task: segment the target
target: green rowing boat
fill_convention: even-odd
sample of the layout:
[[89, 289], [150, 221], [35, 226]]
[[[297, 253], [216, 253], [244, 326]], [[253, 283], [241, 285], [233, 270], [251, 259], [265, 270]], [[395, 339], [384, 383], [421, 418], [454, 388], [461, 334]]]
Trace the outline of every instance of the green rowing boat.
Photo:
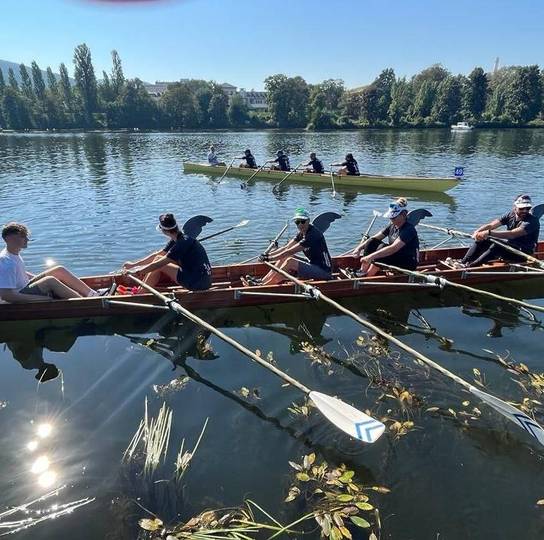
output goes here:
[[[411, 191], [444, 192], [458, 185], [460, 179], [454, 178], [441, 178], [406, 176], [395, 176], [363, 174], [359, 176], [334, 175], [334, 185], [370, 188], [378, 188], [386, 190], [393, 190], [401, 194]], [[205, 164], [190, 162], [184, 162], [184, 169], [185, 173], [197, 173], [216, 176], [222, 175], [226, 171], [226, 166], [213, 166]], [[320, 174], [301, 172], [293, 172], [289, 177], [288, 181], [302, 182], [306, 183], [331, 184], [331, 174]], [[286, 174], [286, 172], [267, 169], [263, 169], [256, 173], [255, 178], [279, 182]], [[227, 174], [238, 177], [249, 177], [255, 173], [257, 169], [252, 169], [236, 167], [231, 167]]]

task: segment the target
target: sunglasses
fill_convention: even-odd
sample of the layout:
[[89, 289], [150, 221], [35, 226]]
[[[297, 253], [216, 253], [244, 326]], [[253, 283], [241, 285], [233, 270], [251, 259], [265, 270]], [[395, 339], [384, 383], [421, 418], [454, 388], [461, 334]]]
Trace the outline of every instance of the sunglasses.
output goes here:
[[294, 222], [296, 225], [300, 225], [305, 223], [308, 221], [306, 220], [294, 220]]

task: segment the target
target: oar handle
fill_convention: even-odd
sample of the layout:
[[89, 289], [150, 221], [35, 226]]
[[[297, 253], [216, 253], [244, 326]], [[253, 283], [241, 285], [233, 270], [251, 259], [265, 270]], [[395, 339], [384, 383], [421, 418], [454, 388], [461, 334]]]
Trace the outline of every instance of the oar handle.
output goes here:
[[293, 386], [308, 394], [311, 392], [309, 388], [291, 377], [271, 364], [267, 362], [253, 352], [242, 345], [185, 308], [177, 301], [164, 295], [132, 274], [128, 276], [145, 289], [160, 299], [171, 309], [203, 327], [247, 356], [266, 369], [267, 369]]
[[229, 227], [225, 229], [199, 239], [200, 242], [204, 241], [223, 234], [232, 230], [239, 227], [246, 225], [248, 223], [248, 219], [243, 221], [234, 226]]

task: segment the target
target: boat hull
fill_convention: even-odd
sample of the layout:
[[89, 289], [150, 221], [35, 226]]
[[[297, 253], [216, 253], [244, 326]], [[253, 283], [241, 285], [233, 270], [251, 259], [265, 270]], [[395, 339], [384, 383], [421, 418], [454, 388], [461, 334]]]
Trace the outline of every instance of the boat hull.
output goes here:
[[[357, 176], [338, 175], [334, 174], [334, 185], [389, 190], [403, 193], [412, 191], [435, 192], [445, 192], [458, 185], [459, 180], [455, 178], [433, 178], [402, 176], [371, 175], [365, 174]], [[330, 174], [318, 174], [302, 172], [297, 172], [290, 175], [287, 181], [306, 183], [331, 185], [331, 179]], [[221, 175], [226, 171], [226, 166], [212, 166], [205, 164], [184, 162], [184, 173], [196, 173], [217, 176]], [[278, 182], [287, 174], [283, 171], [263, 170], [256, 173], [255, 178]], [[253, 175], [257, 170], [247, 168], [231, 167], [227, 175], [245, 178]]]
[[[210, 290], [191, 292], [164, 282], [160, 287], [161, 291], [170, 293], [189, 310], [216, 310], [236, 307], [259, 306], [304, 300], [298, 296], [281, 296], [301, 293], [296, 286], [289, 282], [273, 286], [245, 288], [241, 286], [240, 277], [246, 274], [263, 275], [268, 269], [265, 265], [259, 263], [242, 265], [218, 266], [213, 268], [213, 285]], [[159, 301], [152, 294], [137, 294], [139, 295], [84, 298], [24, 304], [0, 304], [0, 321], [46, 320], [139, 314], [150, 314], [150, 309], [145, 307], [110, 304], [111, 300], [137, 304], [160, 305]], [[328, 281], [315, 281], [316, 285], [327, 295], [335, 299], [406, 292], [409, 279], [400, 275], [381, 275], [370, 278], [350, 279], [335, 273], [335, 279]], [[436, 275], [468, 285], [493, 284], [531, 279], [538, 279], [544, 275], [528, 275], [522, 272], [507, 273], [509, 266], [501, 262], [494, 265], [471, 270], [486, 270], [486, 275], [465, 275], [464, 271], [447, 269], [438, 271]], [[462, 248], [421, 251], [421, 268], [434, 271], [439, 262], [448, 257], [458, 258], [466, 251]], [[93, 288], [109, 287], [113, 283], [132, 285], [125, 276], [104, 275], [82, 278]], [[335, 257], [334, 268], [355, 267], [357, 261], [351, 257]], [[539, 244], [538, 258], [544, 259], [544, 242]], [[425, 288], [421, 291], [441, 291], [435, 288]], [[273, 293], [270, 297], [258, 293]]]

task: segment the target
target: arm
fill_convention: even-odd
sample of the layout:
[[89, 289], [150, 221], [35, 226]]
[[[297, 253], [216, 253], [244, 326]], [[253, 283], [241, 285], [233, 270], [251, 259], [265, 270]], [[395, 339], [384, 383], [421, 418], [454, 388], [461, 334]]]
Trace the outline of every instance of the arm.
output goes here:
[[[145, 275], [166, 265], [171, 261], [167, 255], [164, 255], [158, 259], [148, 263], [135, 270], [132, 270], [127, 273], [131, 274], [132, 273], [136, 275]], [[163, 253], [162, 251], [157, 254]]]
[[5, 302], [14, 303], [30, 303], [46, 301], [51, 301], [51, 298], [49, 296], [28, 294], [21, 294], [18, 290], [14, 289], [10, 289], [2, 288], [0, 291], [0, 296]]
[[405, 244], [399, 237], [393, 243], [378, 250], [373, 253], [366, 256], [361, 259], [361, 261], [370, 264], [375, 260], [383, 258], [393, 254], [399, 251]]
[[276, 249], [271, 251], [268, 255], [268, 260], [277, 260], [284, 256], [286, 252], [290, 250], [294, 245], [298, 245], [298, 242], [294, 240], [296, 239], [291, 239], [286, 245], [281, 248]]
[[291, 242], [281, 250], [281, 253], [274, 253], [270, 258], [271, 262], [277, 260], [281, 258], [287, 257], [292, 255], [303, 250], [303, 248], [299, 242]]
[[125, 262], [123, 265], [123, 269], [127, 269], [132, 268], [139, 266], [148, 264], [152, 262], [154, 258], [164, 253], [165, 252], [161, 249], [139, 260], [134, 262], [130, 261]]
[[498, 219], [494, 219], [493, 221], [488, 223], [481, 226], [473, 232], [472, 237], [477, 240], [481, 240], [476, 236], [481, 236], [479, 233], [485, 232], [489, 230], [493, 230], [501, 226], [502, 224], [500, 220]]
[[384, 239], [385, 235], [381, 232], [362, 240], [361, 241], [353, 251], [354, 256], [355, 254], [357, 257], [360, 253], [366, 246], [371, 240], [376, 240], [380, 241]]
[[505, 240], [517, 238], [528, 235], [524, 226], [520, 226], [516, 228], [509, 231], [492, 231], [494, 232], [489, 231], [487, 234], [487, 238], [505, 239]]

